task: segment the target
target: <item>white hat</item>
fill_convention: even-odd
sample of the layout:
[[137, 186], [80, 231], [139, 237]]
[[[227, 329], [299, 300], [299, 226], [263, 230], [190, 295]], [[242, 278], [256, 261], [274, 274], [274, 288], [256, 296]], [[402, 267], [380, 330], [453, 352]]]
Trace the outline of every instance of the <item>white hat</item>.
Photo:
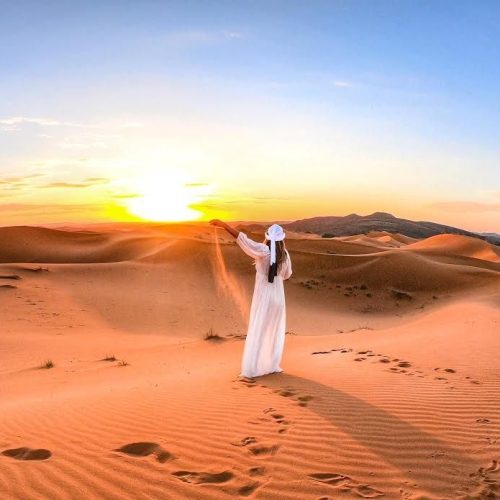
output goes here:
[[275, 241], [281, 241], [285, 239], [285, 233], [282, 227], [277, 224], [272, 224], [267, 230], [265, 234], [266, 238], [271, 242], [271, 256], [270, 265], [274, 264], [276, 261], [276, 246]]

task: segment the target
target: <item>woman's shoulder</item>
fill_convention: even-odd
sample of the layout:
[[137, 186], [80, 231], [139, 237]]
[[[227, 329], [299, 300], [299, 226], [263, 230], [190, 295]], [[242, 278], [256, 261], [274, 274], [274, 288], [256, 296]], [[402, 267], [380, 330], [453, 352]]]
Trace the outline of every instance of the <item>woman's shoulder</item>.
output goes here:
[[251, 248], [253, 251], [263, 253], [270, 253], [270, 249], [266, 244], [259, 242], [253, 240], [244, 233], [240, 231], [237, 238], [237, 241], [241, 246]]
[[258, 245], [259, 249], [266, 252], [270, 253], [270, 248], [265, 244], [260, 242], [256, 242], [256, 245]]

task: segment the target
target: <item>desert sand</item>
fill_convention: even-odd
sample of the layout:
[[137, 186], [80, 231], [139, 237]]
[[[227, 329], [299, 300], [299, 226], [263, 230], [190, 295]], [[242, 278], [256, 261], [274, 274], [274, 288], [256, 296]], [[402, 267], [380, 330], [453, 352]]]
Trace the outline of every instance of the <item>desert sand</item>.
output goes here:
[[447, 499], [496, 498], [500, 497], [500, 248], [468, 236], [440, 235], [421, 240], [384, 232], [329, 239], [291, 233], [287, 239], [295, 273], [287, 285], [288, 328], [282, 373], [244, 381], [237, 379], [253, 284], [253, 265], [227, 234], [219, 233], [220, 246], [214, 245], [214, 229], [204, 224], [164, 225], [110, 225], [73, 228], [0, 227], [0, 495], [1, 499], [79, 498], [166, 498], [185, 499], [210, 498], [311, 499], [363, 498]]

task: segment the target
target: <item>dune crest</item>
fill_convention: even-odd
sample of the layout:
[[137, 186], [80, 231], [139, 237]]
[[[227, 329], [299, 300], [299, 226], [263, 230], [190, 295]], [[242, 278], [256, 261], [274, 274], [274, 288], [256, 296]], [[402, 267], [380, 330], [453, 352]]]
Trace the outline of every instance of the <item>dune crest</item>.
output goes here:
[[488, 260], [494, 262], [500, 262], [500, 248], [485, 241], [461, 235], [447, 234], [443, 234], [430, 237], [426, 239], [407, 245], [406, 249], [417, 250], [423, 252], [432, 252], [441, 253], [447, 255], [455, 255], [471, 257], [484, 260]]

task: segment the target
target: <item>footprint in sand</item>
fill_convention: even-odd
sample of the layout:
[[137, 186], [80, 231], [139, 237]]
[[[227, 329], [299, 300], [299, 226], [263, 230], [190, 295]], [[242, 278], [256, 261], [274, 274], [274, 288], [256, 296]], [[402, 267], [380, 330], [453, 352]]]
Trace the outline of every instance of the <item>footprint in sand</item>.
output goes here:
[[287, 397], [291, 397], [296, 395], [296, 391], [292, 388], [286, 388], [282, 389], [277, 389], [273, 392], [277, 392], [280, 396]]
[[248, 448], [251, 454], [255, 456], [255, 458], [263, 459], [268, 458], [275, 455], [279, 449], [279, 445], [274, 444], [272, 445], [263, 445], [259, 444], [261, 445], [252, 446]]
[[487, 418], [480, 418], [476, 420], [477, 423], [486, 424], [488, 424], [492, 422]]
[[399, 362], [397, 366], [401, 368], [408, 368], [412, 366], [411, 363], [410, 363], [406, 361], [402, 361], [400, 362]]
[[298, 396], [298, 405], [304, 407], [306, 407], [309, 401], [310, 401], [315, 398], [314, 397], [310, 395], [300, 395], [302, 396]]
[[474, 481], [478, 490], [466, 498], [484, 498], [493, 499], [498, 498], [498, 492], [500, 485], [498, 474], [500, 471], [500, 465], [498, 460], [492, 460], [491, 464], [487, 467], [481, 467], [474, 473], [470, 474], [470, 476]]
[[347, 482], [351, 481], [350, 477], [341, 474], [331, 473], [313, 473], [308, 476], [313, 480], [317, 481], [331, 485], [338, 485]]
[[251, 476], [262, 476], [264, 475], [266, 471], [265, 467], [252, 467], [248, 469], [248, 474]]
[[285, 417], [283, 415], [279, 414], [272, 413], [271, 416], [277, 423], [281, 423], [286, 422]]
[[307, 406], [308, 402], [314, 398], [310, 395], [299, 395], [295, 389], [291, 387], [286, 387], [281, 389], [276, 389], [272, 392], [278, 393], [280, 396], [293, 398], [297, 396], [298, 405], [303, 407]]
[[156, 443], [150, 442], [135, 442], [123, 446], [115, 450], [114, 451], [128, 455], [134, 457], [145, 457], [153, 454], [158, 462], [163, 463], [173, 459], [174, 457], [171, 453], [165, 450], [160, 446]]
[[238, 489], [238, 495], [241, 496], [248, 496], [255, 492], [262, 484], [263, 483], [257, 482], [253, 482], [251, 483], [243, 486]]
[[187, 483], [194, 484], [218, 484], [225, 483], [229, 481], [234, 478], [234, 474], [229, 471], [225, 471], [218, 473], [201, 472], [191, 471], [185, 471], [181, 470], [181, 471], [172, 472], [172, 475], [183, 481]]
[[249, 388], [252, 388], [257, 386], [259, 384], [256, 384], [256, 378], [242, 377], [236, 380], [243, 385]]
[[384, 493], [368, 485], [361, 485], [354, 487], [353, 490], [358, 496], [365, 498], [374, 498], [382, 496], [384, 496]]
[[368, 485], [361, 484], [349, 477], [342, 474], [332, 473], [314, 473], [309, 475], [309, 479], [330, 485], [344, 492], [352, 491], [354, 493], [358, 496], [365, 498], [374, 498], [384, 496], [384, 493]]
[[257, 440], [255, 437], [251, 436], [243, 438], [239, 441], [235, 441], [231, 442], [231, 445], [241, 447], [247, 446], [251, 444], [253, 444], [257, 442]]
[[[284, 415], [278, 412], [273, 408], [271, 407], [263, 410], [264, 416], [257, 417], [256, 419], [249, 420], [248, 422], [252, 424], [258, 425], [263, 423], [268, 424], [273, 422], [278, 424], [278, 433], [282, 433], [286, 431], [288, 426], [290, 423], [285, 417]], [[250, 439], [255, 439], [254, 437]]]
[[282, 433], [286, 432], [289, 421], [285, 419], [284, 415], [278, 414], [272, 414], [271, 416], [278, 425], [279, 423], [278, 433]]
[[52, 451], [45, 449], [33, 449], [26, 447], [21, 447], [14, 449], [8, 449], [3, 451], [2, 455], [13, 458], [19, 460], [45, 460], [49, 459], [52, 455]]
[[480, 467], [479, 472], [490, 473], [495, 473], [500, 471], [500, 463], [496, 460], [492, 460], [492, 462], [490, 466], [485, 468], [481, 468]]

